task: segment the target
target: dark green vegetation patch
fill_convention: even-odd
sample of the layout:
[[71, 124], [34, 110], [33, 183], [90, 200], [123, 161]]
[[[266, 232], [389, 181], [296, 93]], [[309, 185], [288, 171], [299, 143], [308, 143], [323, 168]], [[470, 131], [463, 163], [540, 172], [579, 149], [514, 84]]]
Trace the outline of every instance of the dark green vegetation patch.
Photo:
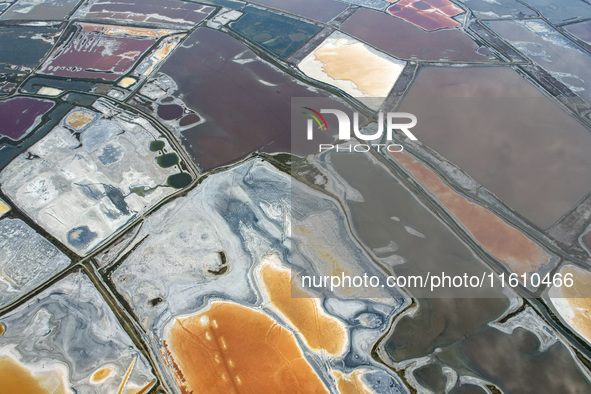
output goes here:
[[277, 14], [250, 6], [246, 6], [243, 10], [245, 13], [238, 21], [231, 23], [230, 27], [247, 38], [255, 42], [276, 55], [282, 58], [286, 58], [318, 32], [322, 27], [286, 16]]
[[158, 140], [154, 140], [156, 141], [152, 141], [149, 146], [150, 151], [155, 152], [159, 151], [163, 149], [165, 145], [164, 141]]
[[160, 167], [167, 168], [171, 167], [177, 164], [178, 164], [179, 160], [178, 156], [174, 153], [168, 153], [157, 157], [157, 162]]
[[192, 179], [191, 175], [188, 173], [178, 173], [172, 175], [168, 177], [167, 182], [169, 186], [179, 189], [187, 186], [191, 183]]

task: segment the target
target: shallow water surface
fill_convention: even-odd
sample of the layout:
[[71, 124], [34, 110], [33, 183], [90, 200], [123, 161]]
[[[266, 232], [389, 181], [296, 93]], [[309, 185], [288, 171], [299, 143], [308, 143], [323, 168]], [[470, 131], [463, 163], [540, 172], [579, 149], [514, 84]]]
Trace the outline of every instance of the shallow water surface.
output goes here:
[[490, 62], [496, 58], [478, 54], [479, 45], [458, 29], [450, 29], [428, 32], [408, 22], [384, 13], [362, 8], [354, 13], [341, 27], [344, 31], [396, 57], [409, 60], [414, 59], [432, 61], [442, 60], [476, 62]]
[[591, 149], [591, 135], [589, 131], [511, 69], [502, 67], [457, 68], [449, 67], [427, 67], [421, 69], [399, 109], [415, 114], [419, 120], [413, 131], [419, 140], [459, 166], [511, 207], [537, 226], [547, 228], [580, 201], [591, 190], [591, 157], [588, 153]]
[[238, 160], [257, 150], [268, 152], [280, 151], [289, 152], [291, 144], [291, 97], [317, 97], [326, 95], [310, 88], [258, 58], [255, 54], [239, 41], [223, 33], [205, 28], [198, 28], [159, 70], [170, 76], [179, 87], [174, 95], [181, 96], [187, 106], [203, 116], [206, 122], [182, 131], [184, 145], [199, 166], [206, 170]]

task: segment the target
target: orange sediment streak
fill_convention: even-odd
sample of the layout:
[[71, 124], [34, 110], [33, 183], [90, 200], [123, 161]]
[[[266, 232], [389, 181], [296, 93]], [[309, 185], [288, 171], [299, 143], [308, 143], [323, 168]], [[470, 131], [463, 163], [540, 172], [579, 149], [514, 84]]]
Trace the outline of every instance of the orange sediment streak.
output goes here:
[[152, 380], [138, 391], [137, 392], [136, 394], [143, 394], [147, 392], [156, 381], [157, 380]]
[[230, 302], [214, 302], [208, 309], [201, 313], [187, 318], [177, 319], [168, 333], [167, 347], [183, 375], [177, 376], [182, 393], [243, 393], [283, 392], [296, 393], [328, 393], [323, 383], [305, 359], [292, 333], [280, 325], [263, 312]]
[[309, 347], [314, 350], [324, 350], [333, 355], [340, 355], [345, 351], [348, 341], [346, 328], [342, 322], [324, 312], [318, 299], [296, 285], [292, 286], [290, 270], [282, 264], [276, 256], [265, 258], [260, 269], [260, 275], [265, 290], [273, 306], [287, 318], [304, 338]]
[[177, 35], [168, 37], [163, 43], [160, 48], [155, 51], [150, 57], [150, 58], [154, 59], [154, 64], [145, 71], [144, 71], [142, 75], [146, 76], [150, 75], [155, 68], [177, 47], [180, 42], [173, 39], [184, 36], [186, 34], [179, 34]]
[[405, 169], [447, 208], [470, 234], [493, 256], [506, 264], [517, 274], [530, 273], [534, 272], [550, 261], [550, 256], [537, 244], [516, 228], [511, 226], [491, 211], [471, 201], [454, 191], [442, 181], [440, 177], [424, 165], [405, 153], [391, 154], [401, 166]]
[[122, 394], [124, 388], [128, 380], [136, 361], [137, 357], [134, 357], [122, 381], [117, 394]]
[[164, 363], [170, 368], [173, 373], [173, 376], [179, 388], [183, 389], [186, 385], [185, 383], [186, 381], [182, 372], [172, 357], [166, 340], [163, 340], [162, 343], [163, 347], [160, 351], [163, 357]]
[[84, 31], [97, 31], [102, 32], [107, 35], [127, 35], [141, 37], [150, 37], [157, 38], [172, 32], [171, 30], [163, 29], [156, 29], [158, 30], [144, 28], [124, 26], [112, 26], [96, 24], [86, 23], [80, 23], [80, 26], [82, 26]]

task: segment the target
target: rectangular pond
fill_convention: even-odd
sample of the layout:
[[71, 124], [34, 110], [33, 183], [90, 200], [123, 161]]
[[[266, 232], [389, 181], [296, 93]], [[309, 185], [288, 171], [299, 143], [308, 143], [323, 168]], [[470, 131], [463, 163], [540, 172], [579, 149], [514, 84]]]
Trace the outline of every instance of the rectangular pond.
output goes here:
[[413, 59], [431, 61], [437, 61], [490, 62], [496, 58], [490, 55], [468, 36], [458, 29], [448, 29], [430, 32], [424, 30], [419, 27], [388, 14], [361, 8], [354, 13], [342, 26], [342, 30], [396, 57], [409, 60]]
[[591, 148], [591, 133], [582, 125], [512, 69], [503, 67], [456, 68], [452, 67], [426, 67], [421, 69], [401, 105], [400, 110], [414, 113], [419, 121], [414, 130], [418, 139], [457, 165], [532, 223], [545, 230], [578, 203], [591, 190], [591, 157], [588, 153]]
[[[49, 111], [55, 104], [53, 101], [39, 99], [26, 97], [15, 97], [4, 101], [0, 101], [0, 138], [6, 137], [13, 141], [17, 141], [21, 139], [39, 124], [43, 115]], [[13, 116], [16, 114], [21, 114], [21, 116]]]
[[282, 0], [256, 0], [255, 3], [262, 5], [296, 14], [308, 18], [320, 21], [327, 22], [342, 12], [348, 7], [346, 3], [334, 0], [325, 0], [321, 1], [315, 0], [292, 0], [288, 1]]
[[94, 0], [84, 3], [76, 12], [75, 18], [103, 19], [107, 24], [110, 21], [118, 21], [124, 24], [135, 23], [143, 25], [166, 26], [170, 25], [181, 28], [190, 28], [201, 21], [211, 13], [215, 8], [192, 2], [175, 0], [122, 0], [118, 1], [100, 0]]
[[[70, 30], [68, 38], [58, 47], [51, 54], [41, 67], [39, 72], [46, 75], [115, 81], [130, 71], [143, 54], [163, 35], [167, 33], [167, 29], [155, 30], [140, 28], [120, 27], [105, 25], [82, 23], [75, 23]], [[110, 56], [104, 56], [107, 52]]]
[[[182, 132], [183, 144], [195, 161], [204, 171], [239, 160], [254, 151], [273, 152], [289, 152], [291, 144], [291, 113], [290, 108], [292, 97], [327, 97], [326, 93], [310, 87], [262, 60], [245, 45], [226, 34], [206, 28], [198, 28], [160, 69], [160, 85], [141, 90], [154, 101], [162, 99], [168, 101], [167, 95], [182, 99], [187, 108], [198, 113], [204, 121], [192, 127], [185, 128]], [[344, 105], [335, 103], [339, 108]]]
[[0, 18], [0, 20], [62, 20], [71, 13], [81, 0], [46, 0], [41, 2], [31, 1], [16, 1]]
[[[589, 101], [591, 96], [591, 56], [543, 21], [535, 20], [526, 20], [524, 21], [490, 21], [485, 24], [521, 52], [565, 85], [573, 92]], [[591, 10], [591, 5], [586, 6]]]
[[307, 41], [314, 35], [321, 30], [321, 26], [309, 23], [302, 20], [275, 13], [251, 6], [247, 6], [241, 10], [245, 13], [238, 21], [230, 23], [230, 27], [250, 40], [255, 42], [276, 55], [282, 58], [286, 58]]

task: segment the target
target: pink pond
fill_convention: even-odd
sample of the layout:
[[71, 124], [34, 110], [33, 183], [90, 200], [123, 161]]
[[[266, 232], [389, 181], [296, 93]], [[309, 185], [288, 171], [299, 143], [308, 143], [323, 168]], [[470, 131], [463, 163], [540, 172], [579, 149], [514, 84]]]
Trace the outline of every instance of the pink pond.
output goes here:
[[97, 0], [92, 2], [89, 7], [81, 7], [76, 16], [95, 19], [118, 20], [128, 24], [131, 21], [140, 22], [143, 24], [157, 24], [176, 25], [180, 27], [192, 27], [207, 17], [215, 8], [197, 3], [177, 0], [124, 0], [118, 1], [106, 0]]
[[[93, 24], [75, 24], [74, 30], [70, 33], [71, 35], [63, 44], [56, 48], [41, 68], [40, 72], [43, 74], [67, 77], [99, 79], [114, 81], [130, 71], [143, 54], [158, 40], [158, 34], [148, 29], [119, 28]], [[129, 29], [129, 34], [125, 34], [125, 29]]]
[[366, 8], [359, 8], [350, 18], [345, 21], [341, 27], [343, 31], [364, 41], [379, 49], [399, 58], [413, 60], [439, 61], [486, 62], [494, 61], [494, 57], [483, 54], [477, 43], [459, 29], [442, 29], [434, 31], [427, 31], [400, 18], [394, 17], [387, 13], [374, 11]]
[[415, 25], [425, 30], [430, 31], [446, 28], [456, 27], [461, 24], [451, 17], [464, 12], [448, 0], [400, 0], [388, 8], [388, 12], [392, 15]]

